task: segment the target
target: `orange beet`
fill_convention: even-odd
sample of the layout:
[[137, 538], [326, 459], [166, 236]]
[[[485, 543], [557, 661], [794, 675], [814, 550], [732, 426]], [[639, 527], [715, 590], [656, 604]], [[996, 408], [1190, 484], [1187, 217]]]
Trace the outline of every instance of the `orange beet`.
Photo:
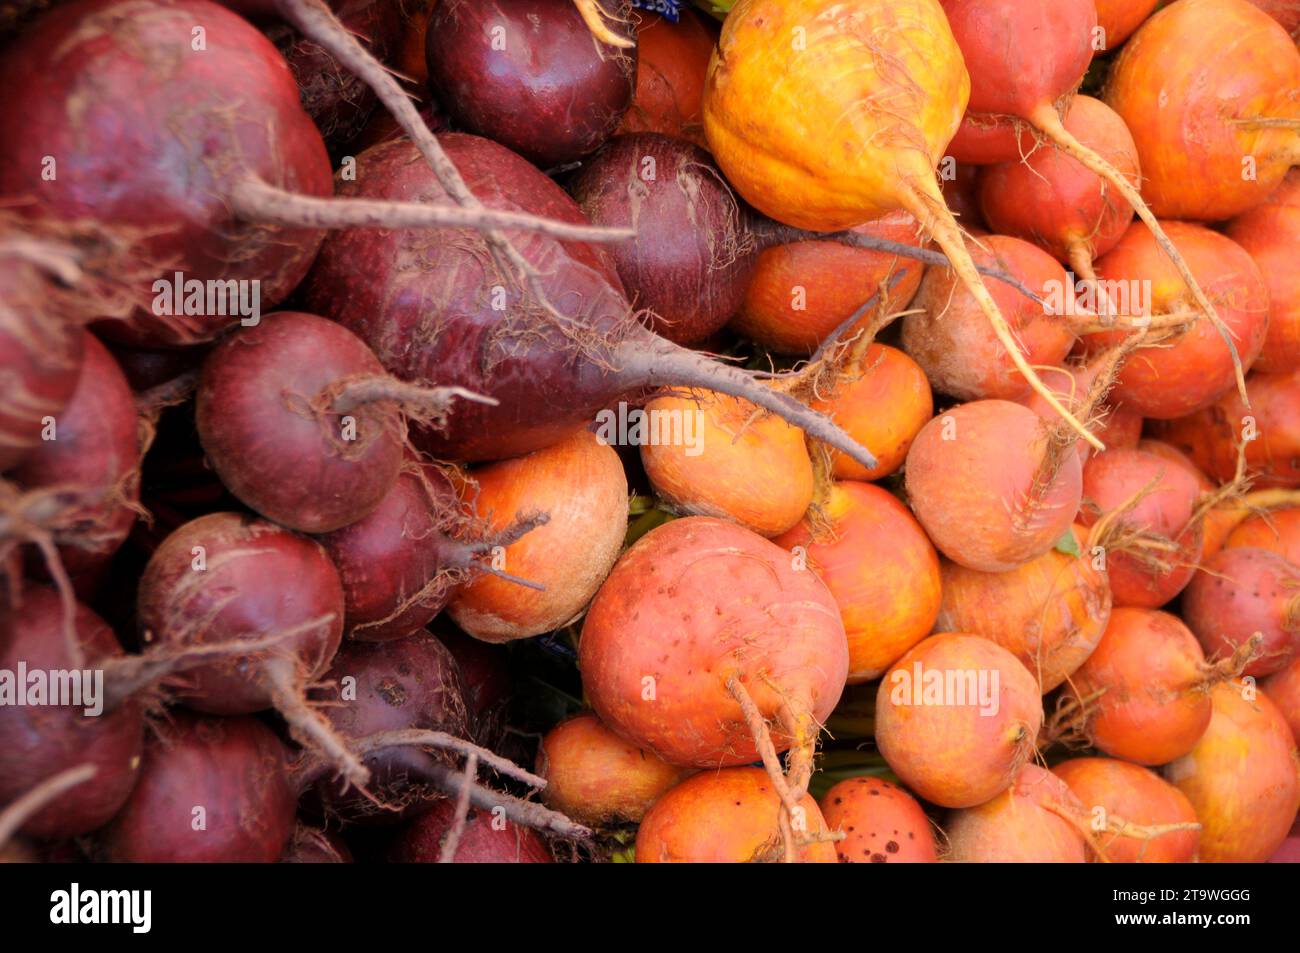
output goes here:
[[589, 827], [621, 822], [638, 823], [654, 801], [684, 776], [684, 770], [667, 764], [653, 754], [625, 741], [601, 723], [595, 713], [583, 712], [560, 723], [546, 734], [539, 747], [535, 772], [548, 781], [542, 795], [544, 804]]
[[1261, 686], [1276, 705], [1286, 721], [1296, 739], [1300, 741], [1300, 659], [1291, 662], [1287, 667], [1263, 680]]
[[490, 574], [481, 575], [460, 588], [447, 609], [461, 629], [483, 641], [500, 642], [537, 635], [560, 627], [572, 620], [593, 596], [618, 556], [626, 529], [628, 489], [621, 462], [614, 448], [600, 444], [591, 432], [579, 431], [560, 443], [524, 456], [475, 469], [463, 494], [493, 531], [502, 531], [520, 516], [545, 513], [550, 519], [505, 548], [503, 556], [494, 556], [492, 567], [547, 587], [541, 592]]
[[[639, 826], [636, 841], [637, 863], [689, 862], [700, 863], [740, 863], [777, 861], [784, 857], [778, 822], [781, 803], [766, 774], [758, 768], [737, 767], [696, 774], [674, 787], [655, 802]], [[835, 863], [837, 857], [834, 843], [818, 842], [798, 850], [800, 862]], [[804, 808], [807, 833], [814, 834], [828, 830], [814, 798], [805, 794], [799, 804]]]
[[1276, 552], [1295, 565], [1300, 566], [1300, 507], [1291, 507], [1255, 514], [1246, 518], [1234, 528], [1224, 544], [1224, 548], [1241, 547], [1257, 547]]
[[[1198, 829], [1175, 829], [1153, 836], [1144, 836], [1155, 832], [1126, 833], [1123, 824], [1156, 827], [1197, 824], [1196, 814], [1186, 796], [1149, 769], [1111, 758], [1085, 757], [1064, 761], [1052, 768], [1052, 772], [1064, 781], [1083, 806], [1091, 821], [1102, 825], [1095, 843], [1110, 862], [1181, 863], [1195, 861], [1199, 837]], [[1104, 830], [1108, 819], [1119, 824], [1120, 830]]]
[[1294, 37], [1300, 32], [1300, 2], [1296, 0], [1249, 0], [1255, 5], [1275, 19], [1280, 24]]
[[908, 497], [914, 512], [938, 549], [950, 559], [970, 568], [991, 572], [1010, 570], [1048, 551], [1068, 531], [1079, 505], [1082, 484], [1079, 459], [1070, 446], [1052, 438], [1057, 429], [1026, 408], [1006, 401], [984, 400], [958, 406], [928, 422], [910, 448], [905, 472]]
[[1147, 19], [1158, 4], [1160, 0], [1096, 0], [1099, 25], [1105, 32], [1107, 49], [1115, 49], [1125, 40]]
[[846, 838], [835, 845], [841, 863], [935, 863], [938, 859], [934, 833], [928, 818], [919, 803], [905, 791], [889, 781], [870, 776], [849, 778], [832, 786], [819, 803], [828, 828], [845, 832]]
[[[928, 268], [912, 306], [924, 311], [903, 318], [902, 341], [905, 350], [919, 363], [936, 390], [967, 400], [984, 398], [1015, 399], [1029, 392], [1030, 385], [984, 318], [977, 301], [963, 288], [952, 269], [936, 267]], [[1057, 365], [1067, 356], [1076, 338], [1064, 318], [1046, 314], [1042, 305], [1003, 282], [992, 282], [990, 292], [1015, 333], [1026, 359], [1033, 365]], [[977, 264], [1007, 272], [1042, 294], [1049, 288], [1065, 289], [1071, 286], [1061, 265], [1040, 249], [1017, 238], [993, 234], [981, 240], [984, 247], [971, 252]]]
[[[917, 261], [837, 242], [807, 240], [766, 248], [760, 253], [757, 266], [739, 313], [731, 320], [730, 328], [776, 353], [810, 355], [824, 339], [880, 289], [882, 282], [902, 273], [889, 290], [889, 309], [903, 310], [918, 288], [925, 267]], [[852, 230], [856, 233], [920, 247], [915, 220], [908, 212], [896, 211]]]
[[969, 635], [945, 633], [924, 640], [903, 656], [884, 678], [877, 696], [876, 744], [890, 766], [907, 787], [926, 800], [946, 807], [967, 807], [983, 803], [1006, 789], [1019, 769], [1032, 755], [1043, 712], [1037, 681], [1013, 655], [991, 641]]
[[[1058, 686], [1090, 656], [1102, 636], [1111, 613], [1111, 594], [1104, 574], [1092, 569], [1092, 554], [1073, 555], [1054, 549], [1019, 567], [1000, 573], [982, 573], [945, 560], [942, 567], [942, 603], [936, 624], [940, 631], [967, 632], [989, 639], [1010, 651], [1033, 673], [1042, 694]], [[1080, 550], [1086, 535], [1080, 526], [1071, 530]]]
[[791, 713], [776, 740], [778, 750], [791, 746], [791, 732], [811, 754], [812, 720], [823, 721], [837, 704], [847, 676], [848, 650], [837, 605], [815, 573], [794, 569], [790, 553], [740, 526], [707, 517], [689, 517], [667, 523], [646, 534], [621, 557], [593, 602], [583, 623], [579, 662], [587, 695], [602, 721], [627, 739], [675, 764], [711, 767], [746, 764], [758, 760], [757, 748], [727, 683], [734, 678], [746, 688], [765, 717], [775, 717], [785, 702]]
[[[978, 806], [954, 812], [950, 817], [946, 828], [949, 842], [948, 860], [960, 863], [1084, 863], [1088, 858], [1088, 843], [1078, 826], [1083, 809], [1063, 780], [1034, 764], [1025, 764], [1019, 771], [1010, 787], [991, 800]], [[1075, 818], [1073, 824], [1066, 816]]]
[[1205, 562], [1203, 569], [1196, 573], [1182, 599], [1183, 617], [1210, 657], [1226, 657], [1257, 635], [1261, 640], [1256, 655], [1245, 667], [1244, 674], [1257, 677], [1269, 675], [1285, 667], [1300, 651], [1300, 567], [1273, 551], [1252, 547], [1234, 547], [1223, 550]]
[[[1269, 302], [1269, 321], [1262, 351], [1253, 366], [1256, 370], [1268, 373], [1286, 373], [1300, 366], [1300, 269], [1295, 268], [1295, 250], [1300, 244], [1300, 205], [1287, 204], [1274, 198], [1233, 220], [1227, 228], [1227, 235], [1247, 251], [1259, 267], [1268, 288]], [[1300, 172], [1293, 171], [1288, 177], [1290, 182], [1300, 183]]]
[[933, 395], [924, 371], [906, 353], [883, 344], [873, 343], [866, 350], [859, 369], [831, 383], [821, 396], [810, 401], [810, 406], [829, 416], [858, 442], [871, 447], [878, 465], [870, 470], [836, 449], [830, 449], [833, 475], [839, 479], [876, 480], [895, 472], [902, 464], [917, 433], [933, 417]]
[[801, 546], [808, 565], [828, 587], [840, 610], [848, 641], [850, 685], [875, 679], [931, 631], [940, 602], [939, 562], [935, 550], [907, 507], [884, 489], [865, 483], [843, 481], [834, 483], [813, 522], [807, 518], [774, 541], [787, 551]]
[[[1044, 368], [1040, 372], [1045, 384], [1069, 407], [1077, 413], [1083, 413], [1100, 365], [1095, 362], [1083, 365], [1070, 364], [1060, 368]], [[1120, 403], [1115, 406], [1106, 405], [1094, 413], [1094, 418], [1100, 417], [1101, 421], [1094, 431], [1108, 449], [1136, 447], [1140, 439], [1143, 421], [1141, 415]], [[1055, 422], [1057, 416], [1038, 393], [1032, 392], [1016, 401], [1032, 410], [1046, 421]], [[1081, 464], [1085, 465], [1095, 451], [1081, 439], [1076, 442]]]
[[[1134, 209], [1097, 175], [1047, 142], [1024, 158], [982, 168], [979, 181], [979, 199], [984, 218], [994, 231], [1033, 242], [1070, 267], [1080, 279], [1092, 277], [1092, 261], [1112, 249], [1133, 220]], [[1136, 147], [1122, 119], [1101, 101], [1083, 95], [1074, 98], [1063, 124], [1083, 144], [1093, 149], [1136, 185], [1141, 180]]]
[[[1229, 502], [1211, 509], [1203, 515], [1202, 532], [1203, 539], [1201, 559], [1207, 559], [1219, 551], [1238, 522], [1240, 517], [1233, 504]], [[1173, 445], [1157, 439], [1141, 439], [1135, 448], [1184, 466], [1195, 478], [1202, 497], [1215, 491], [1218, 487], [1205, 474], [1191, 457]]]
[[[1142, 346], [1126, 359], [1112, 396], [1146, 417], [1170, 419], [1207, 407], [1234, 388], [1235, 380], [1231, 352], [1210, 320], [1201, 317], [1180, 333], [1178, 328], [1151, 332], [1151, 346]], [[1262, 350], [1268, 321], [1268, 291], [1258, 267], [1242, 247], [1220, 234], [1198, 225], [1171, 221], [1165, 225], [1169, 237], [1181, 251], [1206, 294], [1214, 301], [1217, 313], [1232, 335], [1243, 368], [1248, 370]], [[1097, 261], [1095, 270], [1103, 280], [1122, 283], [1150, 301], [1147, 313], [1155, 315], [1187, 310], [1191, 305], [1186, 286], [1147, 229], [1134, 224], [1112, 250]], [[1126, 332], [1103, 332], [1086, 337], [1089, 348], [1110, 347]]]
[[1185, 466], [1140, 449], [1112, 449], [1096, 456], [1084, 467], [1081, 520], [1088, 528], [1103, 520], [1107, 526], [1095, 542], [1104, 548], [1110, 587], [1116, 605], [1158, 608], [1177, 595], [1190, 582], [1202, 553], [1204, 534], [1202, 523], [1193, 519], [1201, 491], [1195, 474]]
[[764, 536], [775, 536], [793, 527], [805, 512], [813, 497], [813, 472], [803, 432], [745, 400], [713, 392], [693, 390], [679, 396], [658, 397], [645, 406], [653, 428], [656, 414], [663, 420], [681, 419], [683, 435], [689, 423], [694, 439], [641, 444], [641, 460], [656, 493], [681, 513], [728, 518]]
[[1183, 418], [1158, 425], [1154, 430], [1155, 434], [1189, 455], [1206, 474], [1218, 481], [1231, 481], [1236, 467], [1237, 445], [1247, 433], [1255, 438], [1246, 444], [1246, 460], [1256, 488], [1273, 487], [1300, 487], [1300, 369], [1287, 374], [1252, 374], [1247, 380], [1248, 410], [1234, 391], [1230, 391], [1209, 408]]
[[1280, 711], [1264, 693], [1254, 690], [1250, 699], [1245, 685], [1235, 681], [1218, 684], [1212, 691], [1213, 713], [1209, 726], [1190, 753], [1165, 768], [1165, 777], [1187, 796], [1203, 826], [1199, 858], [1204, 862], [1261, 862], [1267, 860], [1286, 838], [1300, 808], [1300, 760], [1295, 741]]
[[1155, 610], [1115, 607], [1098, 647], [1067, 683], [1066, 693], [1076, 700], [1103, 693], [1087, 703], [1087, 718], [1083, 733], [1091, 745], [1115, 757], [1145, 765], [1165, 764], [1189, 752], [1210, 721], [1209, 675], [1201, 647], [1190, 630], [1177, 617]]
[[689, 139], [705, 147], [702, 114], [702, 96], [709, 59], [717, 32], [699, 15], [689, 8], [683, 8], [678, 23], [669, 23], [653, 12], [637, 11], [640, 21], [636, 27], [637, 55], [636, 88], [633, 101], [616, 133], [657, 132]]
[[1136, 141], [1144, 179], [1143, 195], [1160, 218], [1217, 221], [1232, 218], [1263, 202], [1300, 156], [1296, 127], [1251, 124], [1256, 119], [1300, 120], [1300, 53], [1284, 29], [1245, 0], [1180, 0], [1152, 16], [1123, 48], [1110, 73], [1104, 99], [1126, 122]]

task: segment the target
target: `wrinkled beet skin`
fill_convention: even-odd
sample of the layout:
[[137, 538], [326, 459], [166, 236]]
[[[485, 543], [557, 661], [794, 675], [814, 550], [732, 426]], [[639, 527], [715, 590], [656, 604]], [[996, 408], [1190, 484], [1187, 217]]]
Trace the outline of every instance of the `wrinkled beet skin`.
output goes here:
[[[183, 271], [186, 278], [260, 280], [261, 308], [267, 311], [298, 285], [323, 237], [319, 231], [234, 222], [225, 202], [233, 181], [248, 171], [279, 187], [317, 197], [331, 194], [329, 161], [321, 137], [302, 108], [291, 73], [273, 45], [248, 22], [206, 0], [81, 0], [51, 9], [0, 56], [0, 87], [6, 91], [5, 109], [0, 110], [0, 196], [37, 201], [19, 212], [65, 220], [84, 218], [140, 231], [128, 268], [145, 303], [154, 300], [153, 282]], [[138, 344], [177, 344], [185, 338], [142, 309], [130, 321], [114, 324], [114, 336]], [[185, 318], [197, 340], [209, 339], [234, 321], [228, 316]], [[191, 31], [197, 23], [206, 27], [206, 51], [191, 51]], [[44, 155], [57, 159], [57, 180], [42, 181]]]
[[456, 589], [452, 575], [398, 612], [399, 607], [441, 574], [454, 570], [462, 548], [446, 535], [446, 516], [459, 510], [459, 500], [447, 477], [435, 466], [424, 467], [425, 479], [435, 498], [431, 499], [419, 475], [404, 471], [376, 509], [361, 520], [319, 539], [338, 569], [344, 587], [347, 637], [367, 641], [384, 641], [407, 637], [424, 627], [444, 608]]
[[[459, 401], [444, 432], [420, 432], [416, 444], [439, 459], [488, 460], [518, 456], [558, 442], [620, 394], [613, 377], [575, 352], [575, 345], [547, 319], [522, 312], [518, 287], [510, 276], [499, 276], [480, 237], [472, 233], [349, 229], [330, 235], [303, 287], [308, 307], [349, 327], [370, 345], [388, 371], [403, 379], [439, 385], [458, 385], [499, 399], [497, 406]], [[592, 325], [592, 343], [635, 326], [609, 253], [595, 245], [509, 231], [516, 248], [539, 270], [549, 300], [563, 312]], [[455, 133], [438, 137], [470, 189], [489, 207], [518, 210], [574, 223], [587, 222], [571, 199], [554, 183], [512, 152], [486, 139]], [[339, 183], [342, 195], [443, 203], [447, 196], [408, 139], [378, 145], [358, 157], [356, 181]], [[492, 309], [493, 286], [504, 288], [505, 310]]]
[[[147, 745], [140, 779], [125, 807], [105, 832], [103, 846], [108, 859], [115, 862], [274, 862], [279, 858], [294, 828], [296, 800], [287, 770], [288, 751], [271, 730], [253, 718], [201, 718], [177, 710], [157, 726], [157, 734]], [[195, 806], [204, 808], [206, 829], [195, 831]]]
[[[98, 770], [92, 779], [68, 790], [28, 820], [21, 830], [29, 836], [45, 839], [78, 836], [103, 827], [123, 805], [136, 782], [144, 739], [144, 723], [141, 708], [130, 700], [113, 711], [96, 716], [84, 715], [84, 707], [0, 705], [0, 804], [6, 804], [57, 773], [89, 762]], [[12, 618], [12, 637], [0, 640], [0, 669], [16, 672], [20, 660], [31, 670], [71, 670], [78, 664], [69, 657], [63, 637], [63, 609], [57, 593], [43, 587], [27, 586]], [[85, 657], [85, 667], [93, 669], [101, 660], [124, 655], [111, 629], [93, 611], [78, 603], [74, 619], [77, 638]]]
[[[655, 133], [616, 136], [584, 166], [569, 188], [580, 206], [594, 224], [636, 227], [637, 239], [611, 247], [620, 277], [635, 307], [651, 309], [650, 324], [657, 333], [677, 343], [694, 345], [721, 329], [739, 308], [758, 262], [758, 245], [747, 232], [745, 212], [707, 152], [687, 141]], [[654, 162], [654, 176], [649, 182], [643, 176], [648, 158]]]
[[[295, 78], [304, 108], [329, 145], [344, 145], [356, 136], [365, 125], [378, 101], [374, 92], [358, 77], [340, 65], [332, 55], [314, 42], [305, 38], [288, 26], [278, 26], [268, 30], [268, 34], [285, 58]], [[387, 62], [402, 27], [397, 0], [335, 0], [329, 3], [339, 21], [381, 62]]]
[[355, 440], [344, 443], [341, 436], [342, 414], [311, 414], [307, 406], [329, 387], [349, 377], [383, 374], [383, 369], [365, 343], [334, 322], [309, 314], [287, 311], [265, 316], [256, 327], [243, 328], [225, 338], [206, 359], [196, 395], [196, 423], [206, 455], [226, 486], [246, 505], [272, 520], [304, 532], [323, 534], [353, 523], [374, 510], [396, 481], [403, 455], [401, 419], [393, 402], [376, 402], [348, 411], [355, 422]]
[[[443, 731], [462, 738], [468, 736], [468, 718], [461, 675], [453, 655], [429, 633], [418, 633], [406, 639], [379, 643], [349, 642], [342, 647], [322, 681], [332, 687], [313, 690], [312, 698], [337, 732], [345, 738], [358, 738], [382, 731], [418, 728]], [[365, 764], [373, 772], [369, 790], [385, 802], [407, 803], [403, 811], [382, 811], [354, 792], [340, 795], [337, 780], [325, 779], [313, 788], [314, 799], [325, 814], [336, 814], [348, 820], [393, 824], [427, 807], [421, 797], [427, 766], [443, 762], [444, 756], [409, 747], [396, 747], [365, 757]], [[342, 679], [355, 678], [355, 698], [341, 698]]]
[[[330, 613], [334, 621], [281, 641], [276, 652], [293, 652], [308, 680], [325, 669], [342, 639], [343, 595], [338, 575], [322, 548], [315, 542], [266, 521], [233, 513], [215, 513], [193, 520], [169, 535], [154, 553], [140, 581], [137, 605], [138, 622], [145, 641], [169, 646], [218, 642], [273, 635]], [[250, 656], [234, 656], [187, 671], [181, 696], [188, 707], [211, 714], [247, 714], [272, 707], [268, 687], [260, 676], [261, 666]], [[201, 574], [192, 569], [194, 546], [204, 547], [207, 569]]]
[[17, 464], [39, 445], [43, 416], [59, 414], [70, 400], [78, 381], [83, 357], [84, 337], [78, 321], [54, 308], [48, 279], [35, 267], [14, 255], [0, 254], [0, 430], [0, 473]]
[[[494, 829], [492, 813], [471, 807], [467, 814], [467, 821], [454, 857], [453, 863], [553, 863], [552, 855], [544, 840], [534, 831], [506, 820], [504, 829]], [[454, 822], [456, 808], [453, 799], [443, 799], [404, 829], [388, 850], [388, 861], [398, 863], [438, 863], [443, 843]]]
[[[58, 547], [65, 570], [72, 576], [91, 575], [105, 564], [125, 540], [137, 515], [131, 506], [138, 498], [139, 439], [137, 411], [133, 394], [122, 371], [106, 348], [89, 333], [82, 332], [84, 357], [76, 388], [62, 413], [55, 415], [55, 440], [43, 441], [9, 476], [22, 487], [28, 490], [56, 486], [76, 486], [105, 493], [104, 502], [82, 509], [87, 528], [88, 544]], [[31, 566], [43, 573], [43, 562], [34, 556]]]
[[571, 0], [442, 0], [432, 11], [426, 34], [426, 55], [431, 89], [457, 125], [508, 146], [544, 169], [588, 155], [615, 131], [632, 101], [636, 77], [636, 49], [619, 50], [596, 43]]

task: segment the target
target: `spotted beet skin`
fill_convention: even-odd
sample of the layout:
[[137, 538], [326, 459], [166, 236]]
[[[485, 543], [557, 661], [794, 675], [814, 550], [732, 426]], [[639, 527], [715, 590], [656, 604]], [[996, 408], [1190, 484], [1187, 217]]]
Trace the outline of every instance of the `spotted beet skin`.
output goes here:
[[[0, 197], [27, 202], [25, 214], [62, 220], [88, 219], [121, 231], [132, 243], [123, 265], [146, 304], [154, 300], [154, 280], [171, 280], [176, 270], [193, 279], [259, 280], [262, 309], [284, 298], [303, 277], [322, 239], [319, 231], [276, 227], [236, 220], [228, 205], [232, 184], [250, 171], [273, 185], [318, 197], [331, 193], [329, 161], [321, 137], [301, 105], [292, 74], [270, 41], [248, 22], [207, 0], [81, 0], [52, 8], [0, 56], [0, 87], [6, 91], [6, 107], [0, 111]], [[174, 344], [211, 339], [235, 320], [226, 314], [196, 315], [165, 323], [143, 307], [114, 333], [137, 343]], [[205, 50], [192, 48], [201, 26]]]
[[[474, 232], [350, 229], [331, 233], [303, 287], [309, 308], [349, 327], [370, 345], [388, 371], [409, 381], [462, 386], [498, 399], [498, 406], [459, 401], [445, 431], [416, 434], [417, 444], [441, 459], [484, 460], [518, 456], [558, 442], [619, 394], [622, 388], [605, 361], [583, 357], [633, 332], [646, 333], [632, 318], [611, 258], [603, 249], [588, 243], [564, 242], [531, 233], [507, 232], [515, 246], [540, 274], [550, 302], [573, 320], [565, 323], [521, 307], [521, 292], [511, 276], [499, 274], [482, 238]], [[575, 204], [557, 185], [520, 157], [487, 139], [452, 133], [439, 138], [471, 190], [489, 207], [517, 210], [574, 223], [587, 222]], [[341, 195], [426, 202], [447, 202], [446, 194], [408, 139], [377, 145], [358, 157], [355, 180], [339, 181]]]

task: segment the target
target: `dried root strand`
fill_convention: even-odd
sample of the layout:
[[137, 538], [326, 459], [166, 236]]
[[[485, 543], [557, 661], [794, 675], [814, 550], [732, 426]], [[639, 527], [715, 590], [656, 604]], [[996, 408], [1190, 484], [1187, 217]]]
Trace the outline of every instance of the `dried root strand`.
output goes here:
[[64, 770], [43, 781], [0, 811], [0, 847], [4, 846], [10, 839], [30, 818], [65, 792], [93, 778], [98, 770], [93, 764], [86, 763]]
[[[500, 808], [508, 818], [527, 827], [574, 839], [586, 839], [591, 837], [593, 832], [588, 828], [555, 811], [535, 802], [523, 800], [491, 789], [475, 783], [468, 784], [470, 802], [475, 806], [489, 811]], [[447, 793], [457, 795], [466, 785], [464, 773], [447, 767], [434, 765], [428, 769], [434, 784]]]
[[477, 772], [478, 758], [476, 753], [471, 752], [467, 758], [461, 787], [458, 796], [452, 825], [441, 848], [438, 863], [453, 863], [467, 823], [471, 795]]
[[621, 49], [629, 49], [635, 46], [634, 40], [613, 31], [606, 22], [607, 19], [613, 22], [624, 22], [608, 12], [597, 0], [573, 0], [585, 23], [595, 39], [606, 45]]

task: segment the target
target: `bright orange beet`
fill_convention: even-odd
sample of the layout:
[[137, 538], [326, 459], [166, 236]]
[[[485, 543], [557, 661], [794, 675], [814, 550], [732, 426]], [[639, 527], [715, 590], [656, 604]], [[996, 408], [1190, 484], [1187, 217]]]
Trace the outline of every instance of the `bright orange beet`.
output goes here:
[[461, 587], [447, 609], [461, 629], [482, 641], [499, 642], [534, 636], [560, 627], [572, 620], [589, 602], [619, 555], [626, 529], [628, 489], [623, 467], [615, 449], [599, 443], [593, 434], [584, 430], [557, 444], [526, 456], [487, 465], [471, 472], [472, 482], [465, 487], [466, 500], [495, 532], [503, 530], [519, 517], [545, 513], [550, 519], [505, 548], [504, 566], [495, 566], [512, 575], [546, 586], [543, 592], [491, 575], [482, 575]]
[[544, 803], [582, 824], [597, 826], [620, 822], [638, 823], [655, 800], [688, 773], [681, 768], [669, 765], [653, 754], [621, 738], [602, 723], [594, 713], [583, 712], [558, 724], [545, 735], [538, 749], [536, 773], [548, 781], [542, 795]]
[[830, 450], [833, 476], [841, 479], [876, 480], [895, 472], [903, 463], [918, 432], [933, 417], [933, 395], [924, 371], [904, 352], [887, 345], [872, 343], [867, 349], [858, 369], [847, 373], [829, 385], [822, 395], [809, 401], [810, 406], [828, 416], [862, 445], [871, 447], [878, 465], [870, 470], [834, 448]]
[[1084, 863], [1089, 857], [1088, 843], [1080, 829], [1084, 816], [1081, 806], [1064, 781], [1032, 762], [1021, 767], [1010, 787], [984, 804], [952, 813], [947, 824], [949, 847], [948, 860], [960, 863]]
[[[1300, 270], [1296, 266], [1296, 250], [1300, 245], [1300, 205], [1281, 202], [1276, 197], [1231, 221], [1226, 233], [1249, 253], [1260, 269], [1268, 288], [1269, 300], [1269, 321], [1262, 351], [1254, 365], [1255, 370], [1268, 373], [1286, 373], [1300, 366]], [[1288, 182], [1300, 185], [1300, 172], [1293, 171], [1288, 177]], [[1279, 191], [1288, 190], [1285, 184]]]
[[1144, 179], [1142, 193], [1160, 218], [1214, 221], [1230, 219], [1263, 202], [1300, 157], [1300, 138], [1295, 127], [1250, 122], [1259, 119], [1300, 121], [1300, 53], [1283, 28], [1245, 0], [1179, 0], [1152, 16], [1124, 47], [1110, 73], [1104, 100], [1123, 117], [1136, 141]]
[[826, 584], [839, 607], [848, 640], [850, 685], [875, 679], [931, 631], [940, 604], [939, 562], [933, 546], [907, 507], [886, 490], [866, 483], [839, 481], [832, 485], [813, 522], [807, 518], [774, 541], [785, 550], [803, 546], [808, 566]]
[[636, 88], [634, 98], [616, 134], [639, 132], [657, 132], [689, 139], [701, 146], [706, 146], [703, 130], [702, 99], [709, 58], [715, 42], [716, 31], [699, 15], [689, 8], [683, 8], [678, 23], [670, 23], [653, 13], [638, 10]]
[[1300, 741], [1300, 660], [1295, 660], [1285, 668], [1263, 680], [1261, 686], [1280, 711], [1296, 739]]
[[1032, 756], [1043, 713], [1037, 681], [1013, 655], [989, 640], [965, 634], [944, 633], [930, 637], [911, 649], [885, 676], [877, 695], [876, 744], [895, 774], [920, 797], [945, 807], [966, 807], [982, 804], [1006, 789], [1021, 766]]
[[1300, 808], [1300, 760], [1295, 741], [1279, 710], [1265, 694], [1256, 690], [1250, 698], [1241, 682], [1226, 682], [1215, 686], [1212, 693], [1213, 713], [1209, 726], [1190, 753], [1165, 768], [1165, 777], [1187, 796], [1203, 826], [1200, 845], [1200, 861], [1250, 863], [1266, 861], [1286, 838]]
[[934, 832], [922, 806], [903, 789], [884, 779], [869, 776], [849, 778], [832, 786], [819, 803], [828, 828], [845, 832], [845, 839], [836, 843], [839, 860], [844, 863], [933, 863], [938, 861]]
[[[1111, 613], [1111, 594], [1104, 574], [1092, 569], [1091, 554], [1073, 555], [1054, 549], [1019, 567], [1002, 573], [981, 573], [945, 560], [942, 566], [942, 603], [936, 624], [940, 631], [968, 632], [994, 641], [1015, 655], [1036, 678], [1042, 694], [1058, 686], [1089, 657], [1102, 637]], [[1082, 551], [1086, 533], [1077, 525], [1072, 531], [1077, 545]]]
[[1114, 50], [1125, 40], [1147, 19], [1158, 4], [1160, 0], [1096, 0], [1099, 26], [1105, 30], [1107, 49]]
[[[1120, 830], [1098, 831], [1096, 844], [1110, 862], [1183, 863], [1195, 861], [1200, 830], [1189, 826], [1197, 823], [1196, 814], [1186, 796], [1149, 769], [1112, 758], [1084, 757], [1064, 761], [1052, 768], [1052, 773], [1066, 782], [1090, 818], [1100, 816], [1115, 822]], [[1157, 834], [1153, 831], [1125, 833], [1126, 825], [1150, 828], [1173, 828]]]
[[683, 435], [689, 422], [696, 441], [676, 441], [641, 445], [641, 461], [657, 494], [682, 513], [727, 518], [769, 538], [792, 528], [804, 514], [813, 498], [813, 472], [803, 432], [744, 400], [715, 392], [691, 391], [683, 395], [658, 397], [645, 406], [649, 415], [681, 415]]
[[[730, 324], [732, 329], [775, 353], [805, 355], [812, 353], [823, 340], [880, 289], [882, 282], [902, 273], [889, 290], [889, 309], [896, 312], [906, 307], [918, 288], [925, 267], [916, 261], [842, 243], [810, 240], [769, 247], [762, 251], [742, 307]], [[915, 218], [899, 210], [852, 230], [857, 233], [911, 245], [919, 245]]]
[[[636, 836], [636, 859], [638, 863], [690, 862], [699, 863], [741, 863], [778, 861], [784, 854], [778, 820], [782, 802], [764, 771], [750, 767], [736, 767], [696, 774], [671, 789], [656, 801], [641, 823]], [[816, 842], [798, 850], [799, 862], [834, 863], [838, 860], [833, 842]], [[808, 835], [827, 831], [826, 823], [814, 799], [806, 793], [801, 800]]]
[[1224, 548], [1241, 547], [1256, 547], [1273, 551], [1300, 567], [1300, 507], [1291, 507], [1255, 514], [1246, 518], [1233, 529], [1224, 544]]

